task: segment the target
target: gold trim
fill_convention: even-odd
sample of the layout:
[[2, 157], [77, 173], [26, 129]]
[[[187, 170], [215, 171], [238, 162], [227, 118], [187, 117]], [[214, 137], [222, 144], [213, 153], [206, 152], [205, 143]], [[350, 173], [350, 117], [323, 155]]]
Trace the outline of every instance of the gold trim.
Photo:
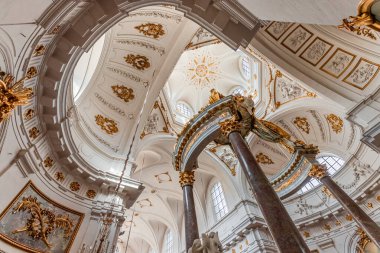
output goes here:
[[[0, 220], [2, 220], [11, 207], [12, 207], [29, 186], [42, 198], [51, 204], [63, 210], [79, 216], [78, 222], [71, 236], [70, 240], [67, 245], [67, 247], [64, 253], [69, 253], [71, 247], [79, 229], [84, 217], [84, 214], [64, 206], [46, 196], [35, 186], [31, 180], [30, 180], [13, 199], [7, 206], [0, 215]], [[4, 234], [0, 233], [0, 239], [16, 247], [31, 253], [40, 253], [42, 252], [20, 243], [8, 237]]]
[[294, 26], [294, 23], [288, 22], [280, 22], [283, 23], [288, 23], [290, 24], [288, 28], [286, 29], [285, 30], [278, 38], [274, 37], [268, 30], [274, 23], [279, 23], [279, 21], [274, 21], [270, 23], [264, 31], [270, 35], [271, 37], [277, 41], [279, 41], [284, 35], [285, 34], [287, 33], [292, 26]]
[[193, 169], [192, 171], [188, 171], [180, 172], [179, 178], [179, 182], [181, 186], [181, 187], [188, 186], [188, 185], [192, 186], [195, 181], [195, 177]]
[[[350, 72], [342, 81], [352, 86], [361, 90], [364, 90], [373, 80], [377, 75], [380, 69], [380, 64], [378, 64], [368, 60], [361, 57], [355, 66]], [[351, 76], [351, 75], [357, 68], [360, 64], [362, 61], [377, 66], [377, 70], [376, 72], [368, 82], [362, 87], [360, 87], [346, 80]]]
[[[332, 49], [334, 45], [326, 41], [319, 37], [316, 37], [309, 45], [300, 55], [299, 57], [309, 63], [314, 66], [317, 66], [323, 59]], [[329, 45], [330, 47], [321, 57], [315, 64], [311, 62], [307, 59], [303, 57], [303, 54], [318, 40], [319, 40]]]
[[[291, 33], [289, 33], [281, 43], [281, 45], [282, 45], [289, 50], [295, 54], [297, 54], [302, 47], [315, 35], [303, 26], [302, 25], [298, 25]], [[310, 34], [310, 37], [303, 42], [298, 48], [296, 51], [294, 51], [286, 45], [284, 43], [288, 38], [291, 35], [299, 28], [300, 27], [306, 31], [306, 32]]]
[[[320, 68], [320, 70], [336, 78], [338, 78], [343, 75], [345, 71], [349, 68], [354, 60], [355, 60], [356, 56], [357, 55], [352, 54], [347, 51], [344, 50], [340, 48], [337, 48], [334, 52], [328, 59]], [[340, 51], [352, 56], [354, 56], [353, 57], [346, 67], [344, 68], [340, 74], [336, 75], [333, 73], [332, 73], [325, 69], [324, 68], [336, 54], [339, 50]]]
[[314, 164], [308, 173], [309, 177], [312, 177], [318, 179], [322, 179], [324, 177], [328, 176], [328, 175], [325, 168], [324, 167], [320, 165]]

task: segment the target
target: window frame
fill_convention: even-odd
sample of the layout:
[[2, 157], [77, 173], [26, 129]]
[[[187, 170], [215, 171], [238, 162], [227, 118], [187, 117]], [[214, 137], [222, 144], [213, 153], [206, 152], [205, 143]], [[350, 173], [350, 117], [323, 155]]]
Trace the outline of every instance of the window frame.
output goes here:
[[218, 181], [213, 184], [210, 190], [210, 195], [212, 206], [214, 216], [216, 219], [216, 221], [220, 221], [224, 216], [228, 214], [229, 211], [226, 199], [221, 182]]

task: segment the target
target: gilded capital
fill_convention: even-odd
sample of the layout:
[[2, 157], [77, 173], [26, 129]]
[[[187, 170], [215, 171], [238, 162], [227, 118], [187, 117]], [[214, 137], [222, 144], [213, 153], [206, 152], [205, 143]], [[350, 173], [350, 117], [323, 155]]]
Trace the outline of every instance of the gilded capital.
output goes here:
[[242, 123], [237, 120], [234, 115], [234, 117], [233, 117], [222, 122], [219, 122], [220, 129], [222, 134], [226, 137], [228, 137], [230, 133], [236, 131], [236, 132], [240, 132], [243, 127]]
[[179, 182], [182, 188], [183, 187], [187, 185], [191, 185], [192, 186], [195, 180], [194, 171], [183, 171], [185, 172], [180, 172], [179, 181]]
[[324, 177], [328, 176], [328, 175], [324, 166], [322, 165], [318, 165], [314, 164], [310, 170], [308, 174], [311, 177], [318, 179], [320, 179]]

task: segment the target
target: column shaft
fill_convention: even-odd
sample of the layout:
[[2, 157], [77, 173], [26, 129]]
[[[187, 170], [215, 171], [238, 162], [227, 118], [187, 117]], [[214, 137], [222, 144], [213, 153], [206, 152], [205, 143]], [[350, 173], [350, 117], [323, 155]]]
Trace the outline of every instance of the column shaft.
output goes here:
[[185, 225], [186, 251], [187, 252], [190, 247], [192, 247], [193, 243], [195, 239], [199, 239], [199, 234], [198, 230], [196, 214], [195, 207], [193, 192], [193, 186], [191, 185], [185, 185], [182, 187], [183, 191], [184, 213]]
[[344, 208], [346, 210], [350, 213], [357, 223], [367, 234], [376, 245], [380, 248], [380, 228], [348, 195], [334, 182], [330, 176], [326, 176], [319, 179], [328, 189], [340, 203]]
[[231, 132], [229, 135], [229, 140], [252, 189], [255, 197], [268, 226], [273, 238], [277, 245], [280, 253], [309, 253], [310, 251], [298, 230], [283, 205], [277, 194], [272, 187], [269, 181], [257, 162], [244, 139], [239, 132]]

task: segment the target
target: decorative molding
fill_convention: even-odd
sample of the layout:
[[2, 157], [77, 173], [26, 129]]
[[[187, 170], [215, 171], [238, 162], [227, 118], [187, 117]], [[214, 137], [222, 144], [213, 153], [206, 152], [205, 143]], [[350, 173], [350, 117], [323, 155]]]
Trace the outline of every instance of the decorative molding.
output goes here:
[[320, 179], [324, 177], [328, 176], [325, 166], [321, 165], [316, 165], [314, 164], [310, 170], [308, 174], [311, 177], [318, 179]]
[[320, 68], [322, 71], [332, 76], [332, 77], [339, 78], [349, 67], [352, 63], [356, 57], [355, 55], [340, 48], [337, 48], [335, 51], [328, 59]]
[[35, 56], [35, 57], [43, 55], [45, 53], [46, 49], [44, 45], [40, 44], [41, 45], [37, 45], [33, 52], [33, 56]]
[[47, 156], [43, 162], [45, 168], [51, 168], [54, 164], [54, 160], [49, 156]]
[[29, 136], [31, 139], [35, 139], [39, 136], [40, 132], [40, 130], [36, 127], [32, 127], [29, 131]]
[[279, 22], [273, 21], [275, 22], [270, 23], [265, 30], [271, 37], [277, 41], [292, 27], [293, 23], [285, 22]]
[[360, 58], [360, 59], [355, 66], [351, 71], [342, 81], [352, 86], [361, 90], [364, 90], [373, 80], [377, 75], [380, 69], [380, 64], [375, 63], [363, 58]]
[[179, 182], [182, 188], [183, 187], [188, 185], [192, 186], [195, 181], [194, 170], [190, 171], [188, 171], [180, 172], [179, 177]]
[[333, 46], [332, 44], [318, 37], [316, 37], [306, 49], [300, 54], [300, 58], [301, 58], [314, 66], [317, 66], [328, 53], [329, 53]]
[[72, 191], [76, 192], [80, 190], [81, 186], [78, 182], [74, 181], [75, 182], [71, 182], [69, 186], [71, 191]]
[[86, 195], [88, 198], [93, 199], [95, 198], [97, 194], [95, 190], [89, 189], [88, 191], [87, 189]]
[[28, 109], [27, 109], [24, 114], [24, 120], [28, 120], [32, 119], [35, 115], [35, 113], [34, 109], [30, 109], [32, 108]]
[[165, 54], [165, 48], [161, 47], [158, 47], [153, 44], [147, 42], [135, 40], [127, 39], [117, 39], [116, 41], [117, 43], [129, 45], [136, 46], [145, 47], [143, 48], [154, 50], [152, 51], [158, 52], [161, 56]]
[[112, 110], [125, 117], [127, 116], [126, 112], [118, 107], [110, 103], [103, 98], [99, 93], [95, 92], [94, 94], [97, 99], [102, 103], [107, 106]]
[[64, 172], [56, 172], [54, 175], [54, 177], [57, 181], [62, 183], [64, 181], [65, 177], [63, 173]]
[[160, 18], [174, 20], [178, 25], [182, 20], [183, 16], [181, 15], [174, 15], [162, 12], [156, 11], [151, 11], [147, 12], [141, 11], [134, 11], [136, 12], [129, 13], [129, 17], [141, 16], [148, 17], [158, 17]]
[[313, 35], [313, 33], [308, 30], [303, 26], [302, 25], [298, 25], [282, 42], [281, 44], [286, 48], [292, 52], [296, 54], [310, 39]]
[[171, 176], [170, 176], [169, 172], [163, 172], [165, 173], [160, 173], [153, 176], [157, 179], [158, 183], [169, 182], [173, 181], [172, 180]]
[[107, 69], [124, 77], [129, 78], [129, 79], [138, 83], [142, 83], [142, 84], [145, 88], [149, 86], [149, 82], [144, 80], [137, 76], [131, 73], [112, 67], [107, 67]]

